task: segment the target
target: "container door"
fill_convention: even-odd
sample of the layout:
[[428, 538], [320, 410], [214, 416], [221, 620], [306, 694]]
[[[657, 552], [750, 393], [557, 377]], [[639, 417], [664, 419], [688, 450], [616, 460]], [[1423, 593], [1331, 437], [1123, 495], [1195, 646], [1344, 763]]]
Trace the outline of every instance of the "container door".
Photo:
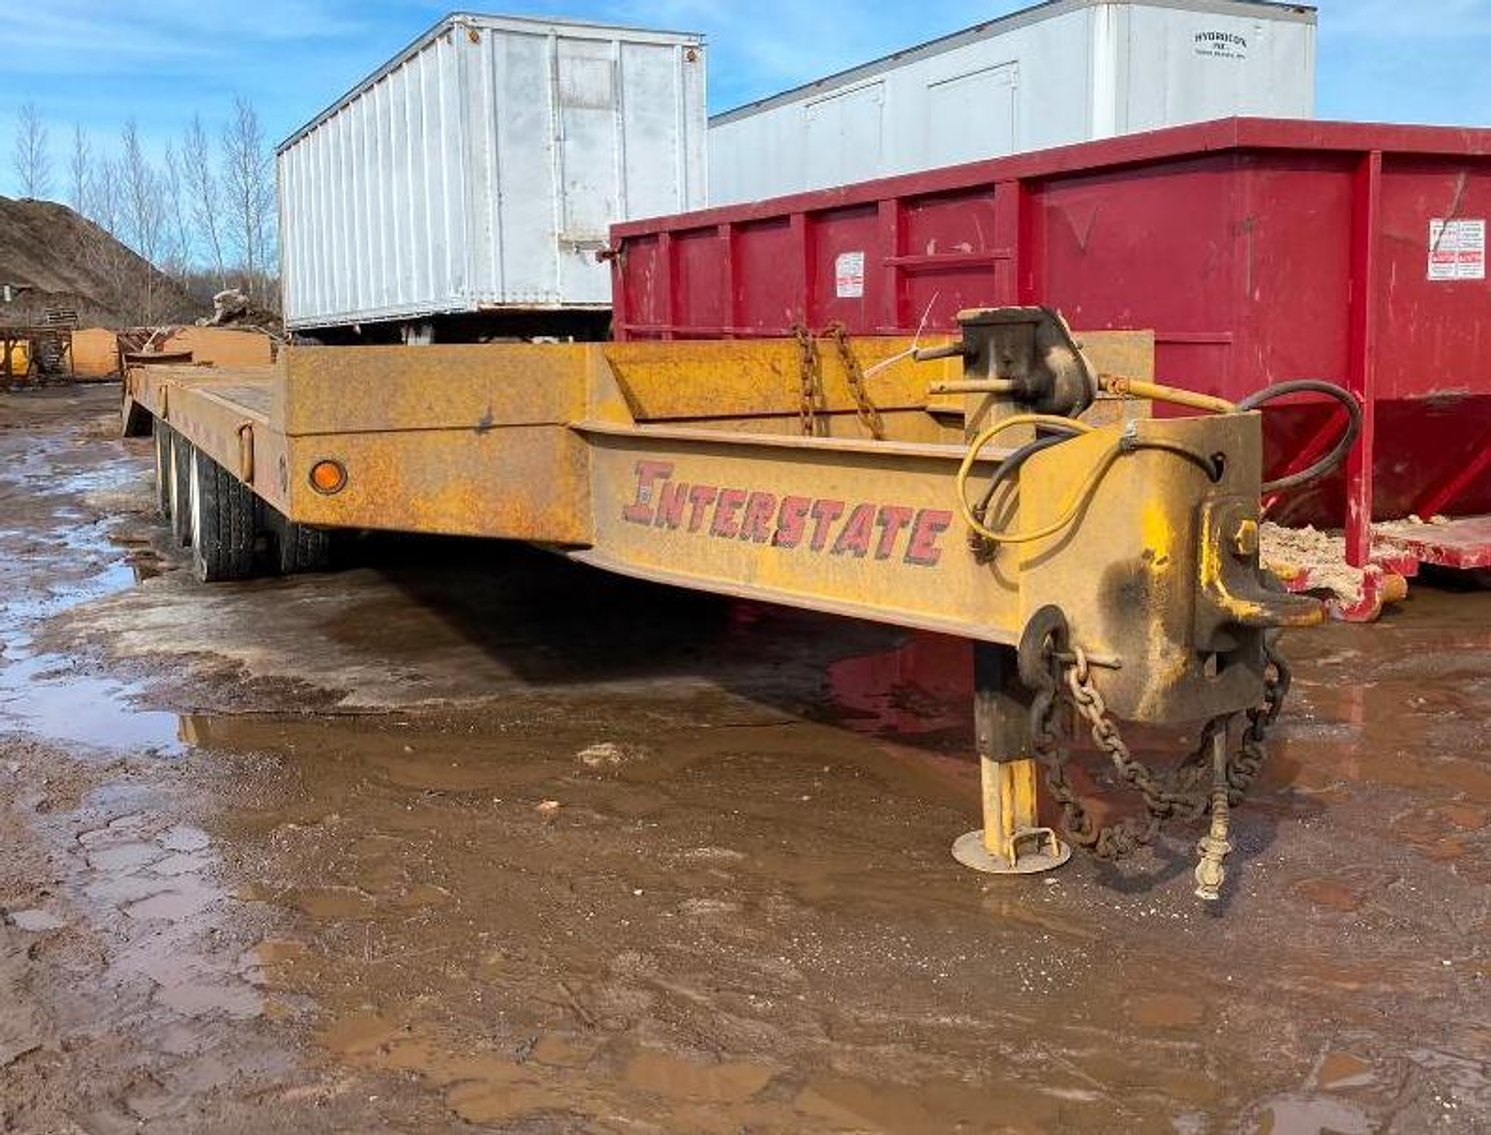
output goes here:
[[[578, 41], [563, 41], [556, 68], [561, 142], [561, 243], [576, 248], [604, 248], [610, 224], [621, 216], [617, 187], [617, 137], [618, 111], [615, 86], [615, 65], [609, 44], [583, 45]], [[581, 54], [589, 48], [597, 54]]]
[[1014, 61], [927, 83], [922, 129], [925, 148], [923, 168], [955, 164], [1008, 155], [1015, 151], [1018, 83], [1018, 66]]
[[884, 101], [883, 83], [876, 82], [831, 95], [805, 104], [805, 164], [808, 188], [838, 186], [882, 175], [882, 113]]

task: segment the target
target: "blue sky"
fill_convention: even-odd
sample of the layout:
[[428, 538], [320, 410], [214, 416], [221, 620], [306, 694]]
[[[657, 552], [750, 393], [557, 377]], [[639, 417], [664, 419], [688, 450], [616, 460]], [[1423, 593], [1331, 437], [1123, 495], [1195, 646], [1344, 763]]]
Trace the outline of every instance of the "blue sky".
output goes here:
[[[238, 93], [254, 101], [273, 140], [281, 139], [431, 24], [459, 0], [0, 0], [7, 46], [0, 68], [0, 192], [15, 192], [9, 142], [17, 108], [29, 99], [50, 125], [59, 182], [63, 143], [76, 121], [89, 129], [97, 149], [113, 147], [125, 116], [133, 114], [152, 147], [177, 136], [195, 109], [214, 132]], [[719, 110], [1027, 5], [1019, 0], [751, 0], [492, 0], [465, 5], [478, 10], [565, 16], [707, 33], [710, 40], [710, 109]], [[1321, 117], [1491, 125], [1491, 0], [1319, 0], [1318, 112]]]

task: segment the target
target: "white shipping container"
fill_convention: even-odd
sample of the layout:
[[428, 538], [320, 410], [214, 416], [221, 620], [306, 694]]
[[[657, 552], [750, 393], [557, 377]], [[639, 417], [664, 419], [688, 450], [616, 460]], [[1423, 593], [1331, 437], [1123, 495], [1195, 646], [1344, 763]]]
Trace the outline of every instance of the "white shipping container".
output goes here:
[[1310, 6], [1246, 0], [1053, 0], [716, 116], [709, 126], [711, 204], [731, 204], [1191, 122], [1237, 115], [1306, 118], [1314, 116], [1315, 10]]
[[454, 14], [447, 18], [278, 147], [282, 297], [288, 327], [299, 330], [384, 321], [412, 321], [450, 314], [511, 310], [606, 309], [610, 302], [610, 270], [595, 259], [613, 221], [691, 210], [706, 204], [705, 62], [702, 36], [549, 20]]

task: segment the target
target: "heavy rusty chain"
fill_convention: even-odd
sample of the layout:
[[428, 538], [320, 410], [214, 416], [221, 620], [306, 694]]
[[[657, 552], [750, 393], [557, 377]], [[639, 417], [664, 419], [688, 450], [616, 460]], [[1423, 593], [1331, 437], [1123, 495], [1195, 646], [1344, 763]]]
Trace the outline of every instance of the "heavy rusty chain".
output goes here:
[[[1218, 731], [1226, 731], [1232, 715], [1218, 716], [1205, 724], [1196, 749], [1173, 770], [1161, 773], [1134, 757], [1108, 712], [1104, 699], [1092, 681], [1086, 657], [1081, 650], [1067, 651], [1064, 642], [1047, 640], [1045, 672], [1037, 677], [1030, 714], [1033, 751], [1047, 773], [1048, 787], [1062, 810], [1064, 830], [1073, 843], [1109, 860], [1125, 858], [1153, 839], [1164, 821], [1173, 817], [1191, 821], [1212, 808], [1212, 770], [1208, 758]], [[1070, 755], [1063, 745], [1057, 716], [1063, 698], [1070, 703], [1123, 780], [1139, 792], [1145, 803], [1145, 814], [1099, 828], [1094, 826], [1065, 771]], [[1237, 805], [1258, 774], [1266, 755], [1267, 734], [1280, 712], [1292, 678], [1287, 664], [1270, 643], [1266, 642], [1263, 704], [1248, 711], [1237, 752], [1227, 757], [1228, 804]]]
[[1264, 645], [1265, 677], [1263, 704], [1247, 712], [1248, 723], [1243, 733], [1238, 754], [1228, 767], [1229, 796], [1231, 803], [1237, 804], [1256, 778], [1267, 755], [1266, 745], [1268, 732], [1278, 719], [1292, 682], [1292, 671], [1287, 661], [1277, 650], [1275, 644], [1266, 636]]
[[1059, 719], [1062, 666], [1054, 644], [1049, 644], [1036, 675], [1022, 671], [1022, 677], [1034, 692], [1030, 713], [1032, 751], [1046, 772], [1048, 788], [1062, 810], [1062, 827], [1073, 844], [1095, 851], [1098, 838], [1091, 819], [1065, 773], [1069, 754], [1063, 746]]
[[880, 440], [884, 438], [884, 423], [880, 413], [869, 397], [862, 368], [850, 345], [845, 324], [836, 321], [828, 326], [823, 334], [834, 341], [839, 353], [856, 409], [860, 421], [873, 439]]
[[817, 406], [822, 388], [820, 363], [816, 346], [807, 327], [799, 322], [792, 326], [792, 332], [799, 348], [800, 422], [803, 436], [818, 436]]

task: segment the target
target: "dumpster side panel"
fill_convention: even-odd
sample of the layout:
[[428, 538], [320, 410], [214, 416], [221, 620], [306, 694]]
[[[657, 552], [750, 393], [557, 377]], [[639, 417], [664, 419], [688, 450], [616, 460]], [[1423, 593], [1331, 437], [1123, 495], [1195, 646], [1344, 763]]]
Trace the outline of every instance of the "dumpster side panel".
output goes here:
[[[730, 288], [736, 324], [746, 335], [787, 334], [793, 321], [805, 320], [807, 254], [803, 241], [803, 227], [801, 217], [781, 217], [749, 222], [735, 227], [735, 251], [731, 266], [733, 277], [724, 284]], [[771, 282], [766, 286], [757, 287], [755, 281]]]
[[1014, 188], [980, 184], [965, 189], [912, 197], [891, 204], [896, 211], [898, 237], [896, 274], [902, 295], [895, 322], [937, 328], [951, 325], [958, 310], [987, 304], [997, 285], [996, 268], [999, 258], [1011, 255], [1014, 249], [1001, 247], [1001, 224], [1007, 202], [1013, 207]]
[[[1484, 161], [1385, 157], [1378, 251], [1385, 276], [1378, 383], [1381, 397], [1454, 397], [1466, 390], [1475, 377], [1486, 383], [1485, 365], [1491, 358], [1486, 320], [1488, 292], [1485, 263], [1485, 230], [1491, 215], [1491, 165]], [[1439, 248], [1431, 250], [1430, 241], [1436, 222], [1450, 220], [1451, 234], [1440, 233]], [[1426, 373], [1425, 361], [1439, 361], [1438, 373]], [[1451, 237], [1467, 247], [1451, 251]]]
[[1376, 388], [1379, 439], [1376, 466], [1376, 515], [1385, 516], [1491, 513], [1491, 313], [1491, 286], [1486, 278], [1485, 239], [1491, 219], [1491, 160], [1469, 155], [1384, 155], [1379, 227], [1374, 246], [1378, 261]]

